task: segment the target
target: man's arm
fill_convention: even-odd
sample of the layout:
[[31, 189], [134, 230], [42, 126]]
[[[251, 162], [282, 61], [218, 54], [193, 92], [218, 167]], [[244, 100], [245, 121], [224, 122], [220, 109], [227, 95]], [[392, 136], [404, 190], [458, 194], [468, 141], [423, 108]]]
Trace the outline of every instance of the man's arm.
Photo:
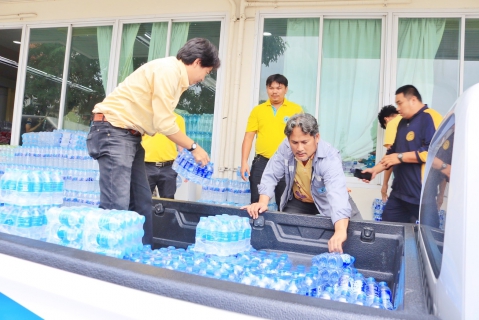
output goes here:
[[346, 219], [341, 219], [339, 220], [334, 224], [335, 232], [328, 242], [328, 248], [330, 252], [336, 252], [343, 253], [342, 246], [342, 244], [346, 241], [347, 237], [347, 229], [349, 222], [349, 218], [344, 218]]
[[242, 144], [241, 165], [241, 176], [244, 181], [248, 181], [245, 175], [245, 172], [247, 172], [249, 177], [250, 173], [248, 163], [247, 163], [249, 155], [251, 151], [253, 141], [256, 134], [256, 131], [246, 132], [245, 133], [244, 139]]
[[[190, 149], [194, 141], [181, 131], [179, 131], [175, 133], [167, 136], [169, 139], [179, 146], [184, 148], [186, 149]], [[192, 154], [195, 159], [196, 162], [201, 163], [202, 166], [205, 166], [210, 160], [208, 155], [204, 149], [200, 146], [198, 145], [196, 149], [192, 151]]]
[[381, 190], [382, 201], [385, 202], [387, 201], [388, 197], [387, 191], [388, 189], [389, 180], [392, 173], [392, 168], [385, 170], [384, 175], [384, 179], [383, 184]]

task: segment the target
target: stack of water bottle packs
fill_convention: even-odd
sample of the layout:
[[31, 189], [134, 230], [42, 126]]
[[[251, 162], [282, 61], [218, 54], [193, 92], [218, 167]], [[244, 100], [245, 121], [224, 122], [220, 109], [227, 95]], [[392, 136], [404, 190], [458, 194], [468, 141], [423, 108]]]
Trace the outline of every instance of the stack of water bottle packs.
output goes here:
[[49, 208], [62, 205], [63, 199], [63, 180], [60, 171], [56, 170], [45, 170], [43, 171], [33, 170], [7, 169], [5, 173], [0, 179], [0, 213], [0, 232], [12, 234], [30, 238], [40, 240], [45, 223], [45, 213]]
[[250, 204], [251, 194], [249, 182], [229, 179], [225, 179], [213, 178], [203, 184], [202, 189], [201, 198], [197, 201], [205, 203], [225, 205], [236, 206], [242, 206]]
[[382, 215], [386, 202], [383, 202], [382, 199], [376, 199], [378, 198], [374, 199], [372, 206], [373, 217], [374, 221], [382, 221]]
[[249, 223], [249, 218], [245, 217], [241, 217], [223, 214], [221, 215], [205, 217], [201, 217], [196, 229], [196, 233], [194, 249], [195, 251], [220, 256], [227, 256], [232, 255], [251, 250], [251, 227]]
[[46, 224], [44, 234], [44, 240], [48, 242], [118, 258], [122, 258], [135, 252], [142, 248], [143, 226], [145, 218], [133, 211], [111, 210], [105, 210], [97, 208], [79, 207], [63, 207], [59, 208], [51, 208], [46, 213]]
[[353, 266], [354, 258], [346, 254], [332, 254], [326, 253], [313, 258], [312, 264], [309, 268], [304, 265], [293, 265], [287, 254], [279, 254], [274, 252], [258, 251], [254, 249], [234, 255], [222, 257], [197, 251], [192, 245], [185, 249], [170, 247], [151, 250], [151, 246], [144, 246], [142, 250], [127, 255], [124, 259], [149, 265], [227, 281], [308, 296], [383, 309], [394, 310], [391, 300], [391, 291], [385, 282], [377, 283], [373, 277], [365, 279]]
[[21, 147], [5, 148], [0, 148], [0, 176], [4, 173], [7, 168], [11, 168], [37, 170], [50, 170], [53, 168], [60, 170], [64, 181], [64, 206], [72, 206], [83, 205], [95, 207], [99, 206], [99, 173], [97, 161], [90, 157], [86, 148], [86, 133], [81, 131], [60, 130], [56, 130], [52, 132], [28, 133], [22, 135], [22, 140], [23, 144]]
[[213, 122], [214, 114], [185, 114], [183, 116], [185, 121], [186, 133], [189, 137], [195, 141], [201, 146], [202, 146], [207, 153], [211, 153], [212, 134]]
[[183, 149], [183, 151], [179, 153], [177, 157], [174, 161], [172, 167], [179, 175], [195, 183], [199, 184], [203, 184], [211, 179], [213, 172], [213, 163], [209, 162], [206, 166], [202, 166], [196, 162], [192, 154], [187, 150]]
[[439, 221], [439, 229], [444, 230], [445, 228], [446, 215], [446, 211], [441, 209], [441, 210], [438, 211]]

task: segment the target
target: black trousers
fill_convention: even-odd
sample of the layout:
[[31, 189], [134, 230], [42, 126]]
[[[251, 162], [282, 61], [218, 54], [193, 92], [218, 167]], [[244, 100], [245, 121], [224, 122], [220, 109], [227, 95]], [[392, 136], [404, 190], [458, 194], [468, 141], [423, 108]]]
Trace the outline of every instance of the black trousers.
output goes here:
[[[258, 186], [261, 182], [261, 178], [265, 168], [269, 160], [268, 158], [258, 155], [253, 159], [253, 160], [250, 172], [250, 178], [249, 176], [251, 195], [251, 203], [258, 202], [259, 199]], [[276, 203], [280, 208], [281, 197], [286, 187], [285, 178], [283, 177], [278, 183], [275, 189], [275, 197]]]
[[415, 223], [419, 216], [419, 205], [410, 203], [402, 200], [398, 198], [394, 195], [394, 191], [392, 191], [385, 206], [382, 216], [382, 221], [394, 222]]
[[177, 172], [172, 169], [172, 165], [168, 165], [164, 167], [158, 167], [153, 163], [145, 162], [145, 167], [148, 180], [152, 194], [156, 186], [157, 187], [160, 198], [166, 198], [173, 199], [177, 189], [176, 184]]

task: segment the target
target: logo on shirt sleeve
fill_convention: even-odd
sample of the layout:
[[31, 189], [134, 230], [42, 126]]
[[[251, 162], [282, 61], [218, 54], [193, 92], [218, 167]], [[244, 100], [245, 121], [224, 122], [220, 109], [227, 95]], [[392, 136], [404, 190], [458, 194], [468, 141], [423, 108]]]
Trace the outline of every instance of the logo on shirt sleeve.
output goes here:
[[414, 132], [412, 131], [410, 131], [406, 136], [406, 140], [409, 141], [410, 141], [414, 140], [415, 136]]
[[449, 140], [446, 140], [443, 145], [444, 146], [442, 146], [444, 150], [448, 150], [450, 145], [450, 144]]

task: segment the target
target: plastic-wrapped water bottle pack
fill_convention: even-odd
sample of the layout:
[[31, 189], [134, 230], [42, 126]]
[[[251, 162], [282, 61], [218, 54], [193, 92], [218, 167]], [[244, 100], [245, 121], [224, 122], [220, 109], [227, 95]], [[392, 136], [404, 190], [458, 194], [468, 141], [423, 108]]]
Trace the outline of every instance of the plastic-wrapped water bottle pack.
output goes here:
[[382, 215], [386, 202], [383, 202], [382, 199], [375, 198], [377, 199], [374, 199], [372, 206], [373, 217], [374, 221], [382, 221]]
[[241, 217], [223, 214], [221, 215], [205, 217], [201, 217], [196, 229], [195, 251], [202, 252], [209, 254], [215, 254], [219, 256], [227, 256], [251, 250], [251, 228], [248, 217]]
[[143, 229], [144, 217], [132, 211], [112, 210], [105, 210], [97, 208], [79, 207], [64, 207], [60, 208], [51, 208], [46, 213], [46, 224], [44, 234], [44, 240], [53, 243], [97, 253], [118, 258], [122, 258], [126, 255], [139, 250], [142, 248], [142, 238], [144, 233]]
[[222, 257], [197, 251], [194, 244], [186, 249], [177, 249], [173, 246], [152, 250], [148, 244], [141, 250], [123, 257], [123, 259], [168, 269], [228, 281], [318, 298], [356, 304], [375, 308], [393, 310], [394, 308], [391, 302], [391, 291], [385, 282], [377, 283], [373, 277], [365, 278], [353, 267], [354, 257], [346, 254], [332, 254], [326, 253], [313, 257], [311, 266], [299, 265], [293, 265], [287, 254], [280, 254], [273, 252], [251, 250], [233, 255]]
[[211, 179], [214, 170], [213, 163], [209, 163], [203, 167], [196, 162], [192, 154], [188, 150], [184, 149], [181, 153], [179, 153], [177, 157], [174, 161], [172, 167], [179, 175], [195, 183], [199, 184], [203, 184]]

